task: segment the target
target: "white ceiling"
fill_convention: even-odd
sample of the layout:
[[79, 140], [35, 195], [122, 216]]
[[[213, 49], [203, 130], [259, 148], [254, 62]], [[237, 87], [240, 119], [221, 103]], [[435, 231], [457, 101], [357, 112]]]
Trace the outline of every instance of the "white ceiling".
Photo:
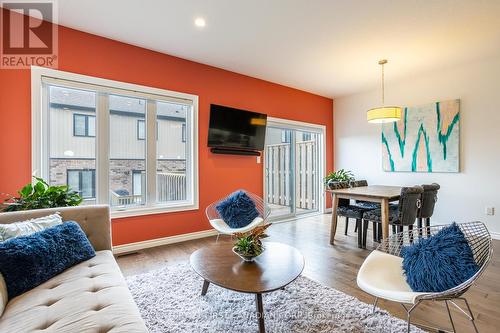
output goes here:
[[[386, 80], [392, 80], [455, 65], [464, 64], [483, 58], [500, 56], [500, 0], [148, 0], [59, 0], [59, 24], [128, 43], [323, 95], [333, 97], [349, 94], [375, 87], [380, 79], [379, 59], [388, 57], [389, 63], [386, 69]], [[193, 21], [198, 15], [206, 18], [206, 27], [201, 29], [194, 26]]]

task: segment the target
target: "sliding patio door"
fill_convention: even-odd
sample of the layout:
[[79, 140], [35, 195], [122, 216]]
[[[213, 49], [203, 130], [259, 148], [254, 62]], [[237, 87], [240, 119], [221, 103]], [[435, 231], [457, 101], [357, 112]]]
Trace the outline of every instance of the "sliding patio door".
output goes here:
[[266, 135], [266, 142], [264, 154], [264, 178], [265, 199], [271, 210], [270, 219], [275, 220], [292, 218], [298, 215], [323, 211], [323, 197], [321, 191], [321, 176], [323, 172], [324, 151], [323, 146], [323, 140], [324, 130], [321, 126], [276, 119], [269, 120]]

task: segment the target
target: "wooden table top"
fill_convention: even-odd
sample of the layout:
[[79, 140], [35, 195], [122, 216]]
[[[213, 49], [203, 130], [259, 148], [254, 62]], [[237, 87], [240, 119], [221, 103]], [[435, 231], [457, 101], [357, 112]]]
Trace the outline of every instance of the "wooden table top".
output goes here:
[[205, 247], [198, 250], [193, 253], [190, 258], [190, 262], [192, 267], [201, 277], [210, 282], [221, 287], [241, 292], [252, 293], [263, 293], [273, 291], [282, 288], [295, 280], [301, 273], [304, 267], [304, 259], [301, 253], [293, 247], [284, 244], [272, 242], [263, 242], [266, 250], [252, 262], [245, 262], [232, 251], [233, 244], [224, 242]]
[[343, 195], [361, 196], [374, 198], [387, 199], [399, 198], [402, 186], [371, 185], [368, 186], [365, 186], [349, 188], [332, 190], [328, 189], [327, 191], [333, 193]]

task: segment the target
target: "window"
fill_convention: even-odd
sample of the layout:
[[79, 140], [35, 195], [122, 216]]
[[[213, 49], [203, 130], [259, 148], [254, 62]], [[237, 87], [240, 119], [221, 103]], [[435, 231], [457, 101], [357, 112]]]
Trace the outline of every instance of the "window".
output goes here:
[[73, 135], [83, 137], [95, 137], [95, 116], [75, 113], [73, 116]]
[[291, 141], [291, 137], [292, 131], [290, 130], [283, 130], [281, 133], [281, 142], [284, 143], [290, 143]]
[[[198, 209], [197, 142], [197, 96], [69, 73], [49, 69], [34, 67], [32, 71], [34, 100], [41, 100], [33, 105], [33, 151], [33, 167], [37, 175], [49, 180], [52, 185], [66, 184], [77, 191], [86, 199], [84, 204], [105, 203], [110, 205], [113, 217]], [[88, 140], [83, 141], [73, 136], [89, 136]]]
[[135, 196], [142, 196], [143, 194], [143, 184], [145, 184], [145, 171], [143, 170], [134, 170], [132, 176], [132, 194]]
[[182, 142], [186, 142], [186, 125], [184, 122], [182, 125], [181, 138], [181, 140]]
[[[140, 140], [145, 140], [146, 136], [145, 121], [143, 120], [137, 120], [137, 139]], [[158, 132], [159, 128], [157, 124], [156, 131], [156, 137], [158, 140]]]
[[81, 196], [85, 199], [95, 198], [95, 170], [75, 170], [71, 169], [67, 171], [67, 184], [71, 190], [77, 191]]
[[145, 140], [146, 138], [146, 134], [145, 121], [143, 120], [137, 120], [137, 139], [140, 140]]

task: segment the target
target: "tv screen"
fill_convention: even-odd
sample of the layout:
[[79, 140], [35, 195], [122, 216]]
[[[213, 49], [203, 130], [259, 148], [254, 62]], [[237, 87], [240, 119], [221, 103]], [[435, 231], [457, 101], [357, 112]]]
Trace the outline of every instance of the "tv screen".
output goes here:
[[267, 119], [267, 115], [259, 113], [212, 104], [210, 111], [210, 118], [208, 138], [208, 146], [210, 147], [243, 149], [248, 150], [263, 150], [264, 148]]

